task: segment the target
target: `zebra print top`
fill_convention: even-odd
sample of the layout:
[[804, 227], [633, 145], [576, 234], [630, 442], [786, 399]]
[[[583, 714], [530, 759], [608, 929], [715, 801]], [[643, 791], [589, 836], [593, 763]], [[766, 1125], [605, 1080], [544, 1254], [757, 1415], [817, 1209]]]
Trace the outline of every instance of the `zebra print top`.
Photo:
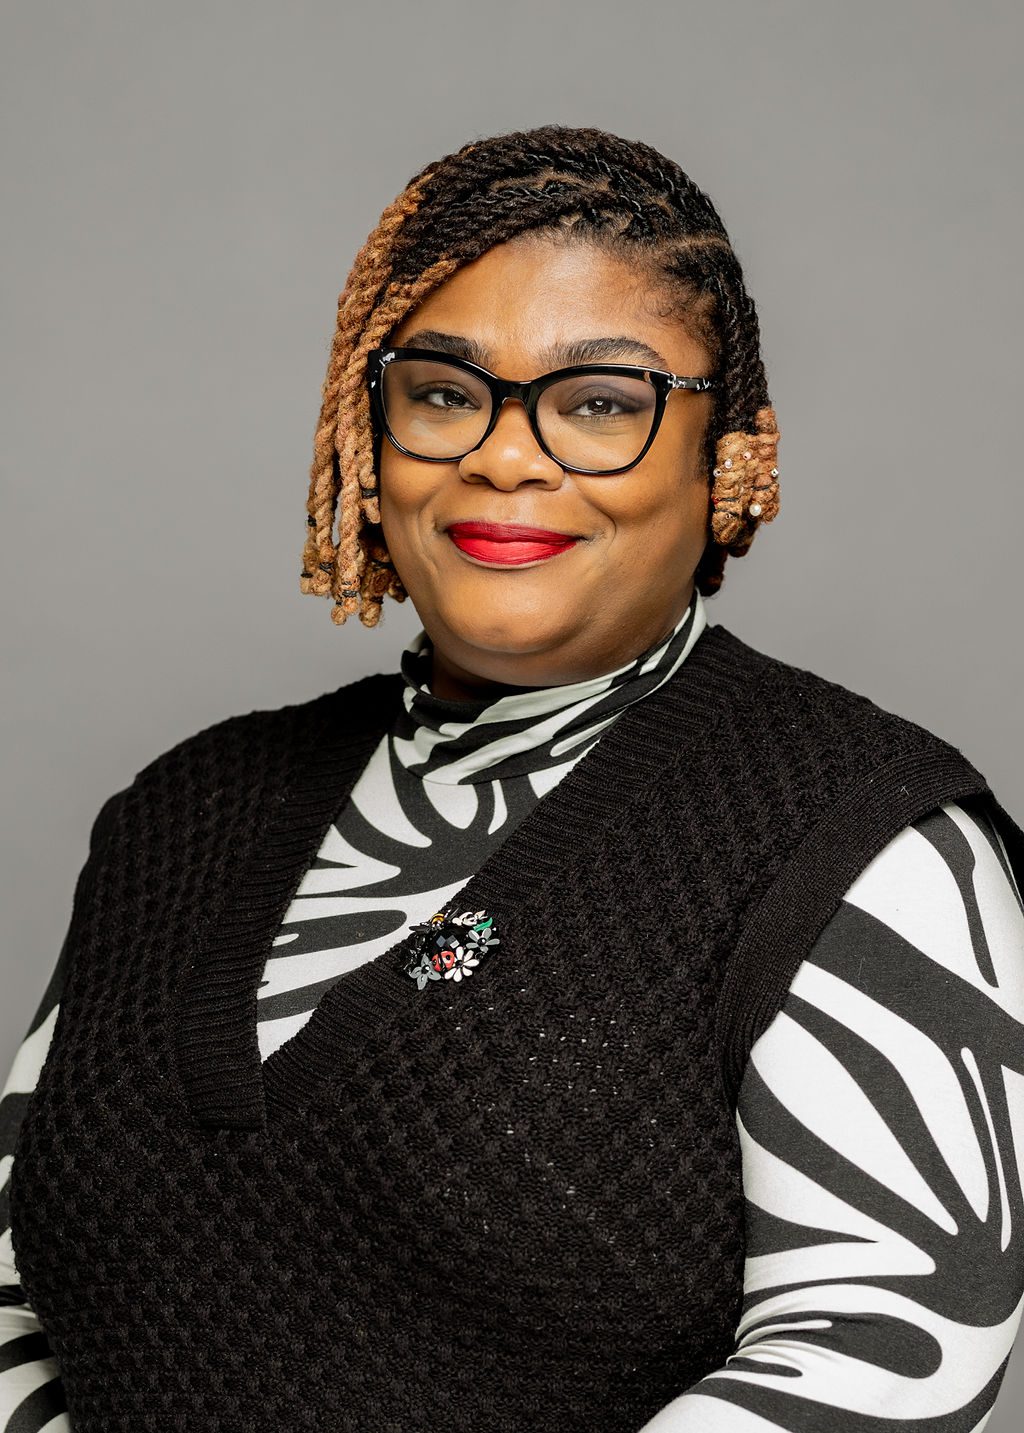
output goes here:
[[[997, 1394], [1024, 1303], [1024, 910], [998, 835], [980, 809], [950, 802], [901, 831], [860, 875], [791, 983], [786, 1002], [752, 1049], [736, 1106], [746, 1205], [745, 1297], [733, 1355], [660, 1412], [640, 1433], [861, 1433], [906, 1427], [916, 1433], [979, 1433]], [[263, 1059], [294, 1035], [338, 976], [389, 949], [406, 927], [443, 907], [540, 798], [579, 761], [625, 708], [654, 690], [678, 668], [708, 623], [704, 601], [697, 595], [672, 632], [629, 664], [595, 679], [478, 701], [445, 701], [429, 692], [430, 642], [422, 630], [401, 655], [405, 708], [371, 757], [283, 917], [259, 991], [258, 1045]], [[20, 1117], [43, 1064], [61, 996], [59, 966], [0, 1096], [0, 1433], [59, 1433], [68, 1428], [59, 1374], [42, 1329], [20, 1290], [7, 1225], [6, 1192]]]

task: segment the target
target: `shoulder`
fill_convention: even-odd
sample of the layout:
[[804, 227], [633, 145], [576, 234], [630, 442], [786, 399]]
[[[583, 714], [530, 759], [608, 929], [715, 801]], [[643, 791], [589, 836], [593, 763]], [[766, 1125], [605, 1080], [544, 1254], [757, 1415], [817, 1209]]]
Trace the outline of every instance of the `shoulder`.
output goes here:
[[256, 708], [222, 717], [189, 734], [152, 757], [138, 773], [135, 782], [168, 775], [180, 767], [206, 762], [252, 761], [271, 757], [276, 752], [286, 752], [340, 721], [356, 731], [363, 721], [370, 722], [395, 695], [396, 684], [402, 680], [396, 673], [372, 673], [310, 698], [273, 707]]
[[297, 790], [301, 793], [363, 748], [401, 700], [401, 673], [373, 673], [306, 700], [230, 714], [205, 725], [154, 755], [124, 788], [105, 799], [92, 824], [88, 858], [79, 875], [74, 901], [75, 912], [92, 910], [95, 900], [110, 901], [110, 880], [150, 882], [161, 872], [171, 885], [243, 859], [278, 806]]
[[[976, 802], [991, 818], [992, 837], [1006, 841], [1006, 870], [1024, 871], [1024, 834], [999, 803], [984, 776], [959, 748], [922, 725], [885, 709], [869, 697], [821, 675], [757, 651], [731, 637], [727, 640], [751, 674], [737, 729], [722, 736], [725, 743], [757, 756], [744, 758], [745, 797], [751, 813], [760, 803], [784, 829], [789, 853], [756, 902], [732, 952], [722, 982], [718, 1013], [726, 1087], [733, 1097], [752, 1045], [776, 1014], [800, 962], [837, 911], [858, 878], [907, 890], [906, 859], [923, 859], [918, 844], [928, 846], [928, 838], [919, 828], [900, 838], [900, 834], [948, 803]], [[942, 828], [946, 847], [969, 838], [945, 812], [928, 829]], [[934, 879], [954, 879], [947, 873], [932, 869]]]
[[724, 703], [719, 746], [740, 750], [753, 800], [759, 790], [776, 791], [784, 809], [798, 808], [807, 827], [806, 858], [817, 848], [820, 860], [832, 862], [837, 848], [847, 848], [854, 876], [894, 833], [939, 803], [989, 789], [985, 777], [957, 745], [916, 721], [881, 706], [875, 699], [821, 674], [756, 649], [724, 630], [717, 639], [726, 664], [745, 673], [741, 700]]
[[[839, 790], [834, 786], [821, 806], [822, 830], [847, 818], [859, 826], [876, 809], [889, 808], [885, 841], [924, 819], [928, 830], [953, 832], [955, 820], [939, 810], [945, 802], [960, 801], [959, 819], [965, 833], [976, 830], [998, 849], [1007, 872], [1015, 871], [1018, 884], [1024, 879], [1024, 832], [1000, 800], [974, 761], [956, 742], [935, 732], [931, 727], [882, 706], [872, 698], [837, 681], [752, 648], [728, 633], [729, 642], [749, 655], [755, 676], [749, 708], [764, 742], [783, 745], [793, 771], [803, 771], [811, 782], [830, 788], [829, 772], [850, 784], [851, 810], [845, 803], [833, 805]], [[887, 855], [886, 864], [902, 855], [913, 836], [907, 836]]]
[[960, 749], [926, 725], [886, 707], [870, 695], [833, 678], [753, 646], [718, 624], [710, 629], [729, 663], [746, 669], [747, 705], [753, 716], [761, 722], [767, 736], [798, 741], [811, 734], [823, 744], [834, 743], [843, 736], [860, 731], [869, 742], [885, 736], [896, 749], [931, 745], [952, 752]]
[[105, 846], [124, 818], [132, 829], [165, 819], [219, 827], [230, 811], [248, 812], [261, 804], [268, 793], [281, 789], [298, 762], [322, 746], [358, 736], [396, 706], [403, 680], [399, 672], [372, 673], [313, 697], [273, 707], [256, 708], [224, 716], [183, 737], [150, 758], [125, 788], [106, 799], [94, 821], [89, 845], [93, 852]]

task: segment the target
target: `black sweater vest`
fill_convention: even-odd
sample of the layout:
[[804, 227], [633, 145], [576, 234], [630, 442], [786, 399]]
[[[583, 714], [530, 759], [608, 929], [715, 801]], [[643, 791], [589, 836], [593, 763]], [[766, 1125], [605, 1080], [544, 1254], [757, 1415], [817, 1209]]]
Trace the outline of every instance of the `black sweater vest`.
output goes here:
[[720, 626], [709, 627], [672, 679], [623, 714], [482, 866], [444, 915], [470, 914], [499, 940], [462, 979], [409, 977], [425, 933], [405, 931], [387, 953], [338, 979], [304, 1027], [260, 1065], [255, 994], [282, 913], [402, 698], [400, 674], [376, 674], [304, 703], [228, 718], [161, 754], [99, 813], [63, 952], [67, 980], [49, 1055], [23, 1123], [12, 1166], [11, 1226], [18, 1271], [59, 1363], [75, 1432], [322, 1430], [635, 1433], [653, 1413], [728, 1357], [742, 1300], [744, 1199], [733, 1102], [749, 1048], [778, 1010], [796, 968], [855, 876], [896, 832], [939, 802], [978, 795], [998, 820], [1014, 866], [1024, 870], [1024, 837], [967, 758], [940, 738], [836, 684], [758, 652]]

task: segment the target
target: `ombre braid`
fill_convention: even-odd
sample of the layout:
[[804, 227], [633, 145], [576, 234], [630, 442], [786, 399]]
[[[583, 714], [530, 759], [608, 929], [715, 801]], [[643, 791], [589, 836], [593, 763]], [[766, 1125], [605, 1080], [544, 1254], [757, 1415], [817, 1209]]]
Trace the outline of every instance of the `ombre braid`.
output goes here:
[[555, 231], [641, 260], [655, 281], [677, 295], [681, 319], [695, 326], [717, 369], [704, 457], [709, 477], [708, 541], [694, 577], [705, 596], [721, 587], [726, 557], [747, 552], [760, 521], [772, 521], [779, 508], [777, 453], [779, 435], [767, 390], [756, 311], [721, 219], [708, 196], [672, 161], [642, 141], [629, 141], [601, 130], [550, 125], [475, 141], [420, 170], [383, 214], [357, 255], [341, 294], [315, 438], [308, 499], [301, 591], [333, 599], [332, 619], [340, 625], [355, 612], [368, 628], [378, 625], [385, 595], [402, 602], [407, 595], [384, 544], [379, 505], [379, 434], [375, 432], [366, 378], [367, 357], [415, 307], [454, 272], [498, 244], [530, 231]]

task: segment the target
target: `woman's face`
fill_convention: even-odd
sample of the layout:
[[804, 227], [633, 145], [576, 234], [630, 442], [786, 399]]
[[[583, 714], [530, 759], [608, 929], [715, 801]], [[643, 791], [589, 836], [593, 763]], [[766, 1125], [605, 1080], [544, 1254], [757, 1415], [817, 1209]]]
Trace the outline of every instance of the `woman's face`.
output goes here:
[[[686, 610], [708, 531], [709, 491], [702, 449], [713, 402], [711, 393], [671, 391], [658, 435], [642, 461], [624, 474], [591, 476], [567, 472], [540, 450], [520, 402], [507, 401], [488, 440], [459, 461], [435, 463], [404, 456], [385, 437], [381, 450], [381, 519], [389, 554], [434, 648], [433, 692], [454, 699], [490, 696], [503, 686], [546, 686], [582, 680], [622, 666], [668, 633]], [[707, 349], [668, 313], [667, 297], [633, 266], [593, 246], [559, 243], [557, 238], [528, 234], [495, 247], [451, 276], [391, 332], [392, 345], [434, 348], [436, 332], [475, 341], [485, 367], [502, 378], [526, 380], [576, 360], [558, 352], [575, 341], [608, 338], [631, 341], [609, 361], [647, 365], [694, 377], [712, 372]], [[475, 520], [522, 525], [580, 535], [580, 540], [554, 556], [519, 566], [490, 566], [459, 549], [446, 530], [454, 522]]]

